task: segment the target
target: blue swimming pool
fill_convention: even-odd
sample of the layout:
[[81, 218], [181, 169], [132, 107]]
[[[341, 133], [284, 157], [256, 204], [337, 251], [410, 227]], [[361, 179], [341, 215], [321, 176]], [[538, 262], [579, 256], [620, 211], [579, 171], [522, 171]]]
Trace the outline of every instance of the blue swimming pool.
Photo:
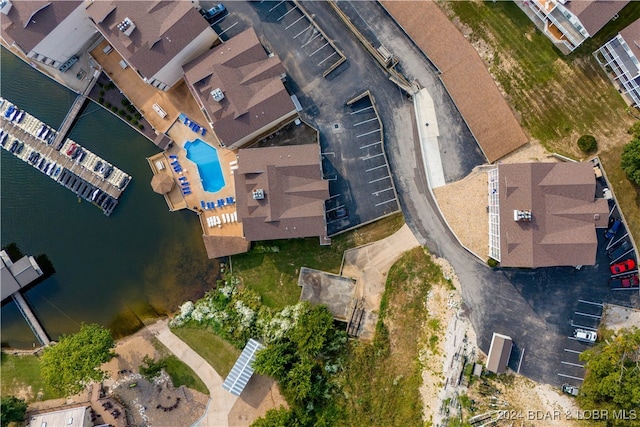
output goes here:
[[203, 186], [204, 190], [210, 192], [217, 192], [225, 186], [225, 182], [218, 156], [217, 150], [200, 139], [186, 142], [184, 147], [187, 152], [187, 158], [196, 163]]

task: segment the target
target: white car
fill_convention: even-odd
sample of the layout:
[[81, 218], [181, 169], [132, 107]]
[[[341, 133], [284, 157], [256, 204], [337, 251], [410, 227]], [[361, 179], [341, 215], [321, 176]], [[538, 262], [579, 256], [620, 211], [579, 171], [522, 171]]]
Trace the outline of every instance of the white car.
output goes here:
[[578, 328], [574, 331], [573, 337], [577, 339], [578, 340], [591, 343], [595, 343], [597, 339], [597, 334], [595, 331], [591, 331]]

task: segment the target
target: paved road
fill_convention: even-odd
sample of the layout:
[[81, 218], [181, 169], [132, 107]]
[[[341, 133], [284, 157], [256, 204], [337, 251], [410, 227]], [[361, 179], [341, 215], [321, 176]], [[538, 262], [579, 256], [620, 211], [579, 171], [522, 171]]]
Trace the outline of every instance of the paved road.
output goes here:
[[209, 400], [206, 411], [200, 420], [193, 425], [195, 426], [208, 427], [221, 427], [228, 426], [228, 415], [233, 406], [238, 398], [224, 390], [222, 387], [223, 380], [213, 368], [199, 355], [169, 330], [167, 320], [161, 320], [147, 327], [161, 343], [162, 342], [175, 356], [190, 367], [204, 383], [209, 391]]

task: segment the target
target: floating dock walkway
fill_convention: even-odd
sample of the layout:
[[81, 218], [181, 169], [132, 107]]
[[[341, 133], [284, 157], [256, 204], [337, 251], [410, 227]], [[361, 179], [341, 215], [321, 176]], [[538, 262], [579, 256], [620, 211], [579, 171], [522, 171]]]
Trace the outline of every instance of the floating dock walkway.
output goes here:
[[50, 344], [51, 340], [47, 335], [43, 328], [28, 304], [20, 292], [15, 292], [12, 296], [12, 298], [15, 302], [19, 310], [27, 322], [30, 328], [40, 343], [42, 345], [46, 346]]
[[[28, 113], [19, 109], [6, 99], [0, 97], [0, 145], [6, 150], [72, 191], [80, 197], [98, 206], [107, 216], [111, 214], [118, 203], [118, 199], [131, 181], [131, 176], [111, 164], [70, 139], [60, 140], [60, 133]], [[82, 106], [83, 101], [74, 103], [73, 110]], [[65, 119], [65, 123], [74, 121]]]

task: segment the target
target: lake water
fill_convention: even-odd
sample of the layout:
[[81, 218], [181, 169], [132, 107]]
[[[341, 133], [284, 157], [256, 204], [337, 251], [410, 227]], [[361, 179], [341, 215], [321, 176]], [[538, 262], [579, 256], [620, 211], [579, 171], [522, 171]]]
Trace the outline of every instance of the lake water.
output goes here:
[[[23, 253], [31, 255], [47, 254], [58, 273], [24, 293], [52, 339], [63, 333], [72, 333], [78, 330], [81, 322], [95, 322], [111, 327], [116, 336], [125, 334], [140, 326], [140, 319], [174, 310], [185, 300], [198, 298], [215, 283], [218, 267], [216, 262], [207, 259], [201, 236], [202, 232], [196, 215], [190, 212], [169, 212], [163, 197], [153, 192], [149, 183], [152, 175], [146, 159], [159, 151], [154, 145], [110, 113], [93, 103], [89, 103], [72, 129], [69, 137], [128, 173], [133, 177], [111, 217], [104, 216], [101, 210], [87, 202], [79, 202], [77, 196], [30, 166], [1, 149], [0, 168], [0, 191], [1, 245], [16, 241]], [[33, 69], [3, 48], [1, 52], [0, 94], [46, 123], [56, 127], [62, 122], [76, 95]], [[1, 333], [3, 345], [18, 347], [32, 347], [35, 338], [12, 301], [8, 300], [1, 309]]]

